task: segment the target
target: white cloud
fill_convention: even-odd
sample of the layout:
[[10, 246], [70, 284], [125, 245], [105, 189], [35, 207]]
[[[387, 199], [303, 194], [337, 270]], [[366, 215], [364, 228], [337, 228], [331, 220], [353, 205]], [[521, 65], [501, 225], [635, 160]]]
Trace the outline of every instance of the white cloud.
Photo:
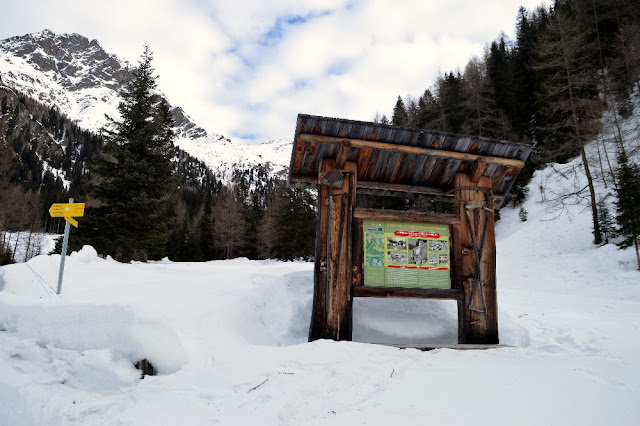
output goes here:
[[519, 4], [532, 10], [539, 2], [511, 0], [426, 2], [422, 0], [318, 0], [301, 3], [297, 0], [207, 0], [170, 1], [136, 0], [115, 0], [101, 3], [72, 0], [51, 1], [25, 0], [4, 7], [4, 11], [13, 18], [0, 29], [1, 38], [49, 29], [57, 33], [76, 32], [98, 40], [107, 51], [137, 63], [145, 42], [154, 50], [154, 63], [161, 88], [173, 103], [181, 106], [204, 128], [227, 135], [249, 135], [258, 142], [292, 135], [297, 112], [369, 120], [377, 112], [389, 114], [399, 94], [418, 96], [433, 83], [439, 73], [463, 67], [472, 55], [482, 55], [485, 44], [492, 41], [502, 32], [513, 35]]

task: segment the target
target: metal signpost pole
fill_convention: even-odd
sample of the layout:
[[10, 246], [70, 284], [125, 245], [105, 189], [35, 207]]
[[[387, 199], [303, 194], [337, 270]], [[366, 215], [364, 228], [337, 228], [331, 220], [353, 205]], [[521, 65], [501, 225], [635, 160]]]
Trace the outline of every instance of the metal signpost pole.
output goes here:
[[[57, 292], [57, 295], [61, 293], [62, 282], [65, 262], [65, 258], [68, 246], [68, 242], [70, 229], [70, 222], [65, 219], [65, 230], [61, 255], [61, 259], [59, 273]], [[74, 198], [70, 198], [69, 201], [70, 204], [74, 202]]]

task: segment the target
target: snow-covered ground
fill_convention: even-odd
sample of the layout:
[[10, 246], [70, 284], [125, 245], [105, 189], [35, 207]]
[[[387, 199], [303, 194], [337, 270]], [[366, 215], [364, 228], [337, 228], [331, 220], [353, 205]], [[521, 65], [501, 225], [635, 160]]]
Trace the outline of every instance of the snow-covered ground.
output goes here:
[[4, 231], [0, 233], [0, 240], [4, 242], [5, 246], [11, 250], [14, 262], [24, 262], [38, 255], [51, 253], [55, 248], [56, 239], [61, 235], [53, 234], [31, 233], [26, 231], [20, 232], [14, 232]]
[[[529, 220], [520, 222], [517, 209], [503, 209], [497, 229], [500, 340], [513, 347], [479, 351], [397, 349], [363, 342], [391, 342], [456, 343], [456, 308], [451, 302], [355, 299], [354, 309], [354, 338], [360, 342], [306, 341], [312, 293], [312, 264], [303, 262], [251, 261], [244, 259], [198, 263], [120, 263], [100, 257], [88, 246], [67, 259], [61, 296], [55, 294], [60, 256], [39, 256], [27, 262], [0, 268], [0, 425], [246, 425], [357, 424], [380, 425], [467, 424], [530, 425], [637, 425], [640, 413], [640, 279], [632, 250], [621, 251], [611, 244], [598, 248], [591, 243], [591, 218], [587, 208], [571, 204], [562, 212], [541, 201], [540, 183], [545, 181], [546, 198], [564, 179], [550, 168], [535, 175], [525, 207]], [[144, 358], [151, 360], [159, 374], [142, 379], [132, 363]]]

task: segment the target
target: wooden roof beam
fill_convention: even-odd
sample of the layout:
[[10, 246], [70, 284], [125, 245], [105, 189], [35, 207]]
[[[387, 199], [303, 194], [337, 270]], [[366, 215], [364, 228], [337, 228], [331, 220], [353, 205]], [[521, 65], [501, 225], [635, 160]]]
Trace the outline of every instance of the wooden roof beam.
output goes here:
[[[364, 181], [357, 180], [358, 188], [383, 191], [406, 192], [453, 198], [454, 194], [449, 191], [437, 188], [427, 187], [423, 186], [405, 185], [378, 182]], [[313, 176], [295, 175], [291, 175], [289, 181], [293, 184], [318, 184], [318, 177]]]
[[435, 223], [456, 224], [460, 223], [460, 218], [455, 214], [431, 213], [415, 211], [402, 211], [382, 209], [356, 208], [354, 211], [354, 218], [369, 220], [391, 221], [412, 222], [428, 222]]
[[[371, 190], [375, 193], [382, 193], [386, 192], [395, 193], [409, 193], [425, 195], [443, 199], [453, 200], [455, 196], [454, 191], [430, 187], [411, 185], [405, 185], [357, 180], [357, 191], [362, 190]], [[318, 178], [314, 176], [295, 175], [291, 175], [289, 181], [291, 185], [301, 185], [305, 186], [318, 184]], [[494, 197], [498, 205], [504, 200], [504, 195], [500, 194], [494, 193]]]
[[524, 168], [524, 163], [522, 160], [489, 156], [428, 148], [395, 144], [383, 142], [368, 141], [359, 139], [352, 139], [310, 134], [300, 134], [296, 142], [311, 142], [331, 144], [346, 144], [354, 148], [366, 148], [387, 151], [429, 156], [474, 162], [483, 158], [487, 165], [496, 165], [512, 167], [519, 169]]

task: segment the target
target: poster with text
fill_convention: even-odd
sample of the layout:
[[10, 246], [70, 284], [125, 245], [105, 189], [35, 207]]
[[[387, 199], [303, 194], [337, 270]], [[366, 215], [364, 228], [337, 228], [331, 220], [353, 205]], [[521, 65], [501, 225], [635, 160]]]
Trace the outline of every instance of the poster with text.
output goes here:
[[433, 224], [364, 220], [364, 286], [439, 288], [451, 288], [450, 271], [450, 253], [449, 226], [445, 224]]

